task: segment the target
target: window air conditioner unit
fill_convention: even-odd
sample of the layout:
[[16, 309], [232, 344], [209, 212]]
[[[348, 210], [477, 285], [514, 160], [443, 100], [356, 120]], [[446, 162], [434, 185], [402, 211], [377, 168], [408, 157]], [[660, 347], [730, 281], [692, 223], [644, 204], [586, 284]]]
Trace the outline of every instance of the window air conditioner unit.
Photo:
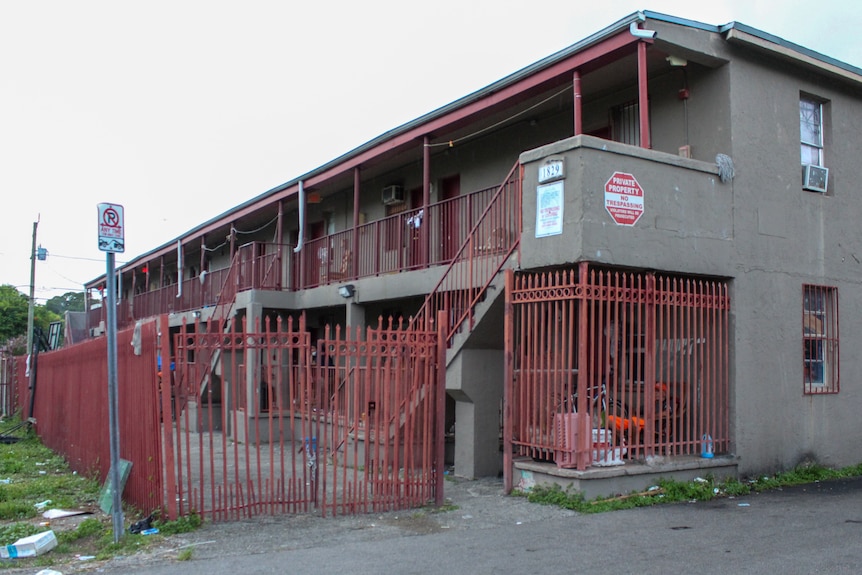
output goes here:
[[828, 183], [828, 168], [810, 164], [803, 165], [803, 189], [806, 190], [824, 193], [827, 191]]
[[384, 205], [389, 205], [404, 203], [404, 194], [402, 186], [393, 185], [383, 187], [381, 199]]

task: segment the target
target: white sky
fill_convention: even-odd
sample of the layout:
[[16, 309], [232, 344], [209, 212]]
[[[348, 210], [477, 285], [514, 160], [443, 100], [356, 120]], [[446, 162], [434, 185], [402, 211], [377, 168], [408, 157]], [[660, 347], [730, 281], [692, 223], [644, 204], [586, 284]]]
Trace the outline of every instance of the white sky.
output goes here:
[[369, 0], [293, 1], [149, 0], [145, 2], [34, 0], [0, 2], [0, 188], [3, 218], [0, 227], [0, 281], [28, 293], [33, 222], [39, 217], [38, 243], [49, 250], [48, 260], [36, 263], [36, 295], [38, 302], [72, 290], [105, 272], [105, 254], [97, 248], [97, 204], [106, 201], [125, 206], [126, 252], [116, 257], [123, 262], [163, 244], [232, 207], [311, 170], [382, 133], [466, 95], [585, 37], [638, 10], [650, 10], [714, 25], [738, 21], [862, 68], [862, 11], [856, 1], [743, 0], [681, 1], [674, 0], [585, 2], [572, 0], [439, 0], [424, 2]]

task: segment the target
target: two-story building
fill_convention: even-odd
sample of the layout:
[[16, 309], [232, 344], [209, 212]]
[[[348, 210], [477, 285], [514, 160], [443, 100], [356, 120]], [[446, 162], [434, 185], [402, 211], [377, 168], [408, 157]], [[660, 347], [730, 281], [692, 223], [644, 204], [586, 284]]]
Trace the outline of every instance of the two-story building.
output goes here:
[[[459, 476], [505, 475], [511, 483], [529, 481], [530, 474], [629, 473], [658, 464], [698, 473], [705, 467], [743, 475], [791, 467], [806, 459], [839, 466], [862, 461], [857, 412], [861, 399], [862, 360], [838, 350], [861, 342], [862, 235], [856, 234], [862, 125], [862, 70], [739, 23], [717, 26], [641, 11], [624, 18], [565, 49], [461, 99], [396, 128], [314, 170], [251, 199], [123, 265], [118, 274], [120, 325], [169, 312], [174, 330], [184, 321], [214, 322], [232, 316], [251, 322], [303, 314], [313, 341], [329, 326], [357, 327], [446, 309], [453, 332], [447, 357], [447, 428], [452, 432], [449, 458]], [[265, 402], [248, 400], [241, 413], [251, 428]], [[104, 330], [103, 310], [94, 307], [88, 318], [91, 336]], [[105, 284], [103, 276], [85, 286], [91, 295]]]

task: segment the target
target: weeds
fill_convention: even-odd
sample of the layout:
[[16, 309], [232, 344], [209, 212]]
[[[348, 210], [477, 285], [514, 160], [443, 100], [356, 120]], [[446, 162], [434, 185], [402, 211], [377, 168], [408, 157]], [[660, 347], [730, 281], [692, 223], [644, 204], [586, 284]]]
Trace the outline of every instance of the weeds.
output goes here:
[[718, 497], [737, 497], [789, 486], [862, 475], [862, 464], [838, 469], [831, 469], [815, 464], [799, 466], [789, 471], [769, 476], [762, 476], [743, 481], [732, 478], [717, 482], [710, 476], [705, 479], [699, 478], [690, 482], [683, 482], [663, 479], [647, 491], [586, 501], [581, 493], [570, 489], [563, 490], [559, 485], [549, 486], [536, 486], [529, 493], [516, 493], [525, 497], [531, 502], [548, 505], [553, 505], [585, 513], [593, 513], [653, 505], [661, 503], [692, 501], [708, 501]]
[[[22, 538], [52, 529], [46, 525], [41, 525], [40, 507], [35, 504], [50, 501], [46, 506], [62, 509], [86, 509], [96, 507], [100, 488], [96, 473], [85, 477], [71, 471], [64, 459], [46, 448], [32, 432], [28, 432], [19, 442], [0, 446], [0, 546], [9, 545]], [[194, 514], [174, 521], [154, 521], [153, 526], [159, 528], [159, 536], [145, 536], [126, 533], [114, 544], [111, 517], [85, 517], [75, 528], [54, 528], [58, 546], [46, 554], [35, 558], [16, 559], [14, 565], [18, 567], [53, 566], [76, 560], [81, 556], [91, 556], [99, 560], [109, 559], [119, 554], [127, 555], [135, 553], [156, 541], [163, 540], [162, 536], [192, 531], [201, 526], [201, 516]], [[129, 510], [132, 517], [136, 515], [135, 510]]]
[[187, 548], [179, 551], [177, 558], [178, 561], [188, 561], [192, 559], [193, 553], [192, 549]]
[[95, 502], [99, 491], [98, 483], [70, 472], [64, 460], [42, 445], [35, 436], [29, 435], [21, 441], [4, 447], [0, 452], [0, 478], [4, 479], [0, 486], [0, 520], [17, 521], [37, 517], [38, 511], [35, 504], [50, 499], [52, 507], [71, 508]]
[[196, 512], [192, 511], [188, 516], [180, 517], [176, 520], [172, 521], [165, 521], [157, 520], [153, 522], [153, 526], [159, 529], [159, 533], [163, 535], [170, 535], [191, 532], [199, 528], [202, 523], [202, 519]]

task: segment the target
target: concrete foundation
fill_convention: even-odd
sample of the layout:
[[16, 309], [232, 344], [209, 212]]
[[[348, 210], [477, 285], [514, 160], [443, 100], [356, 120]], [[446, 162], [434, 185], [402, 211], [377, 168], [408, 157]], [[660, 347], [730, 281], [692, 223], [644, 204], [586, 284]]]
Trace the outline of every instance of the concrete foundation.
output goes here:
[[582, 493], [587, 500], [599, 497], [606, 497], [646, 490], [662, 478], [688, 482], [698, 477], [711, 476], [718, 480], [738, 476], [738, 459], [733, 456], [718, 456], [712, 459], [706, 459], [694, 456], [675, 456], [671, 458], [659, 457], [642, 462], [628, 462], [624, 465], [608, 467], [593, 467], [583, 471], [559, 468], [555, 464], [536, 462], [530, 459], [516, 459], [513, 463], [513, 488], [523, 491], [529, 491], [537, 485], [548, 486], [558, 485], [565, 489], [572, 489]]

